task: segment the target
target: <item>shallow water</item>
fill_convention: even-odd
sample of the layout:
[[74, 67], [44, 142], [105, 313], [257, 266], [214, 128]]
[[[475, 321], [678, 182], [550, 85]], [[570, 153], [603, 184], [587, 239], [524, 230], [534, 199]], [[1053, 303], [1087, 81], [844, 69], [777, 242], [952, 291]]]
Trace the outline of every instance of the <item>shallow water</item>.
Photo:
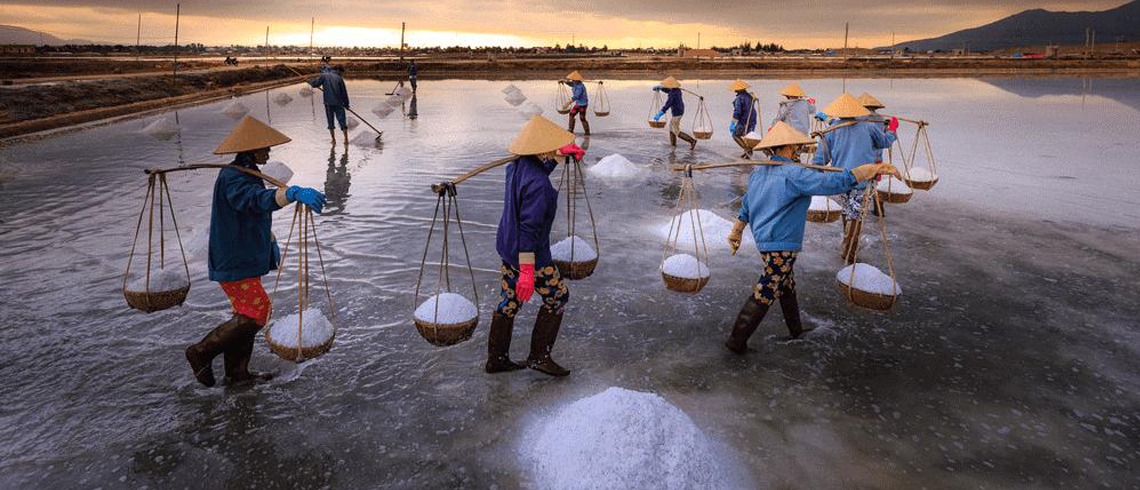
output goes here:
[[[803, 340], [784, 344], [780, 313], [772, 312], [750, 343], [758, 352], [737, 358], [720, 345], [757, 272], [756, 254], [713, 251], [711, 282], [699, 296], [670, 293], [660, 283], [661, 226], [668, 222], [679, 187], [664, 164], [728, 160], [736, 151], [726, 132], [731, 105], [727, 80], [686, 83], [705, 95], [717, 126], [712, 140], [671, 155], [664, 131], [646, 128], [652, 81], [607, 82], [615, 106], [611, 117], [593, 118], [587, 163], [617, 152], [649, 170], [631, 181], [588, 180], [601, 245], [599, 270], [587, 280], [570, 283], [571, 301], [554, 354], [575, 374], [558, 381], [530, 372], [488, 376], [481, 369], [498, 282], [494, 235], [501, 206], [501, 169], [460, 184], [459, 199], [483, 318], [473, 341], [441, 350], [422, 340], [411, 325], [414, 286], [435, 203], [428, 186], [498, 157], [524, 120], [498, 91], [510, 81], [421, 82], [414, 120], [398, 111], [383, 120], [366, 111], [385, 99], [391, 82], [350, 81], [354, 108], [385, 131], [383, 147], [329, 145], [319, 100], [299, 97], [295, 86], [240, 98], [256, 115], [294, 139], [271, 153], [296, 171], [292, 183], [326, 191], [330, 205], [317, 220], [340, 329], [332, 352], [299, 367], [279, 360], [258, 340], [253, 367], [276, 372], [275, 381], [251, 390], [205, 389], [193, 381], [181, 351], [227, 317], [228, 303], [218, 287], [206, 280], [205, 249], [213, 171], [171, 173], [170, 183], [194, 284], [185, 306], [149, 315], [126, 309], [120, 290], [148, 167], [220, 160], [209, 154], [236, 121], [220, 113], [223, 102], [177, 111], [181, 134], [165, 142], [139, 133], [152, 117], [105, 125], [0, 150], [0, 260], [3, 264], [0, 421], [0, 487], [372, 487], [539, 487], [516, 454], [528, 426], [560, 406], [615, 386], [661, 394], [727, 449], [757, 487], [1016, 488], [1140, 486], [1140, 377], [1138, 317], [1140, 198], [1132, 142], [1140, 131], [1140, 80], [1018, 79], [847, 80], [849, 92], [872, 91], [894, 113], [928, 120], [942, 180], [933, 190], [888, 210], [889, 239], [904, 296], [889, 315], [848, 307], [834, 286], [839, 226], [810, 224], [796, 274], [805, 321], [818, 329]], [[732, 219], [742, 172], [724, 169], [697, 175], [703, 206]], [[513, 81], [553, 118], [554, 82]], [[535, 307], [531, 304], [518, 318], [513, 355], [524, 358]], [[276, 297], [276, 317], [295, 312], [296, 281], [286, 277]], [[774, 112], [773, 95], [785, 80], [756, 82], [765, 125]], [[824, 103], [839, 93], [841, 80], [811, 80], [802, 85]], [[883, 268], [882, 242], [873, 235], [860, 256]], [[275, 232], [288, 234], [289, 210], [276, 216]], [[278, 91], [296, 99], [283, 107], [270, 100]], [[455, 269], [452, 280], [467, 289], [466, 270]]]

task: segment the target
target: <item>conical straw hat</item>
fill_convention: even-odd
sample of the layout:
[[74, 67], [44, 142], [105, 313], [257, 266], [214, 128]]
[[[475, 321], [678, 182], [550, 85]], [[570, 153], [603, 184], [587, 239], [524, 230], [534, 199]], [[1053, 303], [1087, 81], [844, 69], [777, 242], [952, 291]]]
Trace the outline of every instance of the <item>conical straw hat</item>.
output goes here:
[[882, 102], [870, 94], [865, 92], [859, 96], [858, 100], [865, 108], [870, 109], [880, 109], [885, 107]]
[[578, 70], [574, 70], [569, 74], [564, 79], [578, 81], [583, 81], [583, 77]]
[[781, 89], [780, 94], [785, 96], [792, 97], [804, 97], [808, 96], [796, 82], [793, 82]]
[[682, 87], [678, 80], [673, 77], [674, 76], [669, 76], [662, 81], [661, 84], [664, 88], [674, 89]]
[[737, 79], [732, 84], [730, 88], [733, 91], [746, 90], [750, 88], [750, 85], [743, 80]]
[[843, 93], [836, 99], [826, 106], [822, 111], [829, 116], [840, 118], [852, 118], [856, 117], [867, 116], [871, 114], [856, 98], [848, 93]]
[[530, 119], [510, 144], [507, 150], [513, 155], [535, 155], [554, 151], [561, 147], [573, 142], [575, 138], [574, 134], [563, 129], [558, 125], [538, 114]]
[[248, 115], [243, 118], [218, 147], [214, 150], [213, 154], [229, 154], [262, 149], [290, 142], [290, 138], [262, 122]]
[[790, 125], [780, 120], [773, 126], [763, 138], [754, 148], [759, 149], [771, 148], [788, 145], [799, 145], [810, 144], [814, 142], [812, 138], [805, 134], [797, 130]]

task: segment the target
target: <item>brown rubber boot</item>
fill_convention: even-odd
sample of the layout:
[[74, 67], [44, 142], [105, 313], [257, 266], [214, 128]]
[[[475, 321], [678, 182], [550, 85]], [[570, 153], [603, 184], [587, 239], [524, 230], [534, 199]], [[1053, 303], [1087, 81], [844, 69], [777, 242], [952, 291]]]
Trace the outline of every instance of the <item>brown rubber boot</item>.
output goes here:
[[697, 140], [689, 134], [682, 132], [680, 132], [678, 136], [683, 140], [687, 142], [691, 145], [690, 150], [694, 150], [697, 143]]
[[488, 336], [488, 356], [485, 366], [485, 373], [495, 373], [513, 371], [522, 369], [526, 366], [511, 361], [509, 357], [509, 351], [512, 335], [514, 318], [500, 313], [494, 312]]
[[798, 338], [804, 333], [812, 330], [812, 328], [804, 328], [801, 318], [796, 292], [792, 290], [782, 293], [779, 300], [785, 323], [789, 332], [789, 339], [794, 339]]
[[862, 221], [847, 221], [845, 225], [845, 231], [841, 251], [841, 258], [848, 264], [852, 264], [856, 261], [856, 256], [859, 246], [859, 240], [861, 233]]
[[737, 317], [729, 338], [724, 345], [730, 350], [738, 354], [744, 354], [748, 351], [747, 342], [750, 337], [758, 327], [767, 313], [769, 306], [759, 303], [750, 295]]
[[585, 135], [590, 135], [590, 127], [588, 121], [583, 117], [581, 121], [583, 126], [584, 134]]
[[552, 376], [560, 377], [569, 375], [570, 371], [555, 363], [551, 357], [551, 352], [558, 334], [563, 315], [562, 313], [554, 313], [545, 308], [541, 308], [537, 317], [531, 341], [531, 350], [527, 362], [527, 367]]
[[676, 147], [677, 141], [677, 135], [674, 133], [670, 132], [669, 135], [670, 143], [672, 147]]
[[235, 318], [238, 322], [240, 340], [228, 346], [224, 352], [224, 358], [227, 385], [263, 382], [272, 379], [272, 374], [267, 373], [251, 372], [248, 368], [251, 357], [256, 336], [262, 327], [251, 318], [235, 313]]
[[241, 340], [241, 334], [239, 326], [238, 315], [216, 327], [199, 342], [190, 346], [186, 349], [185, 354], [196, 379], [202, 384], [208, 387], [214, 386], [216, 382], [212, 368], [213, 359], [218, 355], [223, 353], [227, 348]]

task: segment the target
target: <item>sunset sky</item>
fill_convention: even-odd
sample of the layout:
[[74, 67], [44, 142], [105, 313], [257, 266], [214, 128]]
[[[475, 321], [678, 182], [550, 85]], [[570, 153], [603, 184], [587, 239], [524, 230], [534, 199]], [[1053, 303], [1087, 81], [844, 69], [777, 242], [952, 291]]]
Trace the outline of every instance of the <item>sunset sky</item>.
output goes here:
[[[851, 0], [801, 0], [793, 2], [703, 0], [622, 0], [618, 1], [490, 0], [325, 1], [269, 0], [219, 1], [183, 0], [179, 43], [263, 45], [267, 25], [272, 45], [309, 45], [310, 19], [316, 17], [316, 46], [398, 46], [401, 20], [408, 23], [407, 43], [412, 46], [541, 46], [571, 43], [615, 48], [696, 46], [699, 32], [702, 47], [727, 46], [745, 41], [776, 42], [791, 48], [820, 48], [842, 46], [844, 22], [851, 22], [850, 45], [861, 47], [889, 45], [893, 31], [898, 41], [929, 37], [988, 23], [1029, 8], [1056, 10], [1102, 10], [1121, 5], [1125, 0], [1056, 1], [996, 0], [884, 0], [871, 2]], [[134, 44], [138, 14], [142, 14], [142, 43], [159, 45], [173, 43], [175, 1], [109, 0], [23, 0], [0, 3], [0, 23], [43, 31], [64, 39], [85, 39], [100, 42]]]

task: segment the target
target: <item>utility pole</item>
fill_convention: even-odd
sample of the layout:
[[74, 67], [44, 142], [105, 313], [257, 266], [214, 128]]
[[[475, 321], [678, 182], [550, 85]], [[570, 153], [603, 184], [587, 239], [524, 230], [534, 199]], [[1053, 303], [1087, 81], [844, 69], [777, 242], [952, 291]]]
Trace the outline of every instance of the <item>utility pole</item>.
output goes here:
[[890, 54], [890, 58], [893, 62], [893, 57], [896, 48], [895, 33], [896, 32], [892, 31], [892, 40]]
[[1086, 34], [1084, 46], [1085, 50], [1086, 58], [1087, 60], [1091, 54], [1089, 49], [1090, 43], [1090, 28], [1086, 27], [1085, 34]]
[[701, 45], [701, 33], [699, 32], [697, 33], [698, 37], [697, 44], [697, 49], [700, 49]]
[[138, 15], [138, 23], [136, 39], [136, 61], [138, 61], [140, 56], [141, 34], [141, 11]]
[[848, 46], [849, 26], [849, 22], [845, 22], [844, 50], [844, 60], [846, 63], [848, 56]]
[[175, 32], [174, 53], [173, 74], [177, 77], [177, 72], [178, 64], [177, 60], [178, 48], [178, 42], [180, 19], [180, 2], [176, 6], [176, 23]]
[[1090, 43], [1091, 49], [1090, 48], [1091, 56], [1095, 57], [1095, 41], [1096, 31], [1092, 29], [1091, 34], [1091, 39]]
[[267, 25], [266, 29], [265, 40], [265, 53], [268, 58], [269, 52], [270, 54], [269, 41], [269, 34], [270, 26]]
[[406, 22], [402, 22], [401, 25], [400, 53], [400, 60], [402, 61], [404, 60], [405, 38]]
[[309, 50], [309, 56], [311, 57], [313, 53], [313, 44], [315, 24], [315, 17], [313, 17], [311, 21], [310, 41]]

